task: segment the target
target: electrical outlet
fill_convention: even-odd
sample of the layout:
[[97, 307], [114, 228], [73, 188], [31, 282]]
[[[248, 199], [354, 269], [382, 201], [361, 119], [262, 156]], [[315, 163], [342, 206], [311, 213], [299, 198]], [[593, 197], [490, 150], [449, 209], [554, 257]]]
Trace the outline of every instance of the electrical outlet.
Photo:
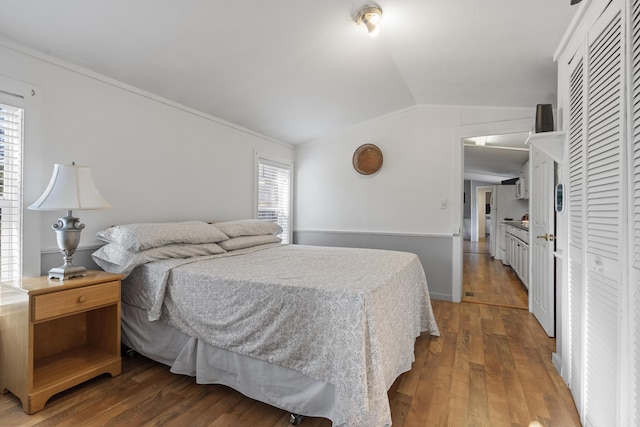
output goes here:
[[440, 203], [440, 208], [443, 209], [447, 209], [448, 202], [447, 199], [442, 199]]

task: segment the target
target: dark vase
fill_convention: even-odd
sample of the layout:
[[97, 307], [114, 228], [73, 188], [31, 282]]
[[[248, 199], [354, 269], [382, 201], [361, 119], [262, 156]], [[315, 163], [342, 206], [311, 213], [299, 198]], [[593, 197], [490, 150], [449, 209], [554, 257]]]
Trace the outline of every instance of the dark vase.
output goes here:
[[537, 104], [536, 112], [535, 131], [536, 133], [543, 132], [549, 132], [554, 131], [554, 126], [553, 111], [552, 104]]

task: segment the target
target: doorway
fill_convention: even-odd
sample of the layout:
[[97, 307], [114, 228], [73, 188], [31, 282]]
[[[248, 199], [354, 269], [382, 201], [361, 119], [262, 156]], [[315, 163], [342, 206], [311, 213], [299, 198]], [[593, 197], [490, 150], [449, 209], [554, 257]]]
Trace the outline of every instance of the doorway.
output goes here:
[[[494, 246], [498, 231], [494, 223], [489, 219], [494, 213], [486, 206], [495, 185], [500, 185], [503, 181], [518, 177], [522, 166], [528, 159], [528, 147], [523, 143], [529, 136], [530, 119], [526, 119], [468, 127], [460, 130], [461, 152], [461, 167], [460, 174], [463, 178], [464, 184], [459, 187], [464, 189], [464, 204], [461, 210], [462, 241], [460, 247], [461, 277], [461, 301], [473, 302], [524, 309], [528, 309], [528, 291], [512, 269], [492, 256], [492, 236]], [[474, 200], [465, 200], [471, 196]]]
[[[470, 222], [474, 228], [469, 234], [469, 240], [465, 239], [463, 243], [463, 290], [462, 301], [528, 310], [528, 291], [516, 273], [509, 265], [505, 265], [500, 259], [494, 258], [495, 249], [491, 251], [491, 246], [496, 244], [499, 231], [498, 222], [491, 219], [497, 214], [491, 210], [493, 191], [497, 190], [497, 186], [476, 185], [469, 182], [465, 187], [474, 187], [475, 200], [472, 204], [471, 214], [475, 220]], [[504, 194], [502, 190], [495, 195]]]
[[[480, 186], [476, 188], [476, 229], [476, 241], [481, 242], [479, 241], [489, 240], [491, 233], [491, 206], [490, 204], [493, 187], [491, 186]], [[485, 249], [489, 249], [488, 244]]]

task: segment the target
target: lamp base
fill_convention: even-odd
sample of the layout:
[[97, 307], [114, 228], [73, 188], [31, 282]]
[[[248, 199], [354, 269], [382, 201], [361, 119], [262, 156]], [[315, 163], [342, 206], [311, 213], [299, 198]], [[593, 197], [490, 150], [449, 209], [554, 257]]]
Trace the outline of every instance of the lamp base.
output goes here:
[[58, 219], [58, 222], [51, 227], [56, 231], [57, 242], [61, 252], [64, 254], [64, 263], [61, 267], [53, 268], [48, 272], [49, 278], [64, 280], [72, 278], [86, 276], [87, 272], [86, 268], [73, 265], [72, 261], [73, 255], [79, 243], [81, 230], [84, 228], [84, 224], [81, 224], [78, 218], [72, 216], [72, 211], [68, 210], [66, 216]]
[[53, 268], [49, 270], [48, 275], [49, 279], [54, 279], [65, 280], [70, 279], [76, 277], [83, 277], [87, 275], [87, 271], [85, 267], [80, 266], [68, 265], [64, 265], [64, 266]]

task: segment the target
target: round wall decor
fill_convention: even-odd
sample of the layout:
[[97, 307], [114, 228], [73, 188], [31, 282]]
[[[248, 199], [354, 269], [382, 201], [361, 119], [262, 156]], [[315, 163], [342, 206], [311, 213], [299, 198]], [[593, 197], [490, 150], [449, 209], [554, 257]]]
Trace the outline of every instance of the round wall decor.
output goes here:
[[365, 175], [369, 175], [375, 173], [381, 168], [383, 161], [383, 156], [381, 151], [375, 144], [363, 144], [355, 150], [352, 161], [354, 169], [359, 173]]

